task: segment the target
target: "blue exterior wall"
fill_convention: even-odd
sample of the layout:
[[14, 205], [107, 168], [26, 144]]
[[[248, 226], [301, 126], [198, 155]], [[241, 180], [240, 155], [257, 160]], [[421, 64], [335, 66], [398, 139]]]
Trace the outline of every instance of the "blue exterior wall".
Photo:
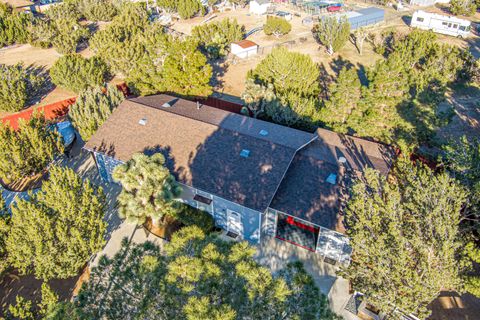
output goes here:
[[115, 167], [121, 164], [123, 164], [124, 163], [120, 161], [109, 156], [99, 153], [93, 152], [99, 173], [103, 181], [109, 183], [117, 183], [113, 180], [112, 175], [113, 171]]
[[[242, 206], [205, 192], [182, 184], [183, 190], [181, 197], [181, 201], [193, 207], [204, 210], [210, 213], [214, 218], [216, 225], [226, 231], [228, 227], [227, 215], [229, 210], [239, 214], [241, 222], [239, 227], [240, 229], [240, 238], [255, 243], [259, 243], [260, 239], [260, 226], [262, 218], [262, 213]], [[213, 200], [210, 206], [203, 204], [192, 199], [198, 193], [203, 196], [207, 196]]]

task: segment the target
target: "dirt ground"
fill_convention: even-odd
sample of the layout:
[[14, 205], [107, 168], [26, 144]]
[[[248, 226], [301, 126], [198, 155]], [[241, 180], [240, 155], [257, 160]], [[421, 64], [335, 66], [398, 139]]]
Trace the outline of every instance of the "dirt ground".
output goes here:
[[[10, 304], [15, 304], [16, 296], [18, 295], [24, 297], [25, 299], [39, 302], [41, 299], [41, 290], [42, 280], [36, 279], [33, 275], [19, 276], [17, 272], [12, 272], [5, 275], [0, 281], [0, 317], [5, 316], [5, 312]], [[81, 275], [63, 280], [52, 280], [48, 282], [54, 292], [58, 294], [61, 301], [70, 300], [74, 291], [78, 287], [77, 283], [80, 281]]]
[[0, 0], [2, 2], [10, 4], [13, 8], [25, 6], [32, 5], [33, 3], [32, 1], [24, 0]]

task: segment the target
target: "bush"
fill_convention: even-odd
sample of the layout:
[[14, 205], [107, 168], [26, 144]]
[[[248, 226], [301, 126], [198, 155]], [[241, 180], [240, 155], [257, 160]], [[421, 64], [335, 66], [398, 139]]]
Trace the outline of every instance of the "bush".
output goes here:
[[69, 89], [77, 93], [88, 88], [99, 86], [103, 85], [108, 79], [109, 75], [109, 68], [99, 57], [93, 57], [89, 59], [83, 57], [77, 54], [69, 54], [57, 60], [50, 70], [50, 75], [54, 84], [64, 88]]
[[113, 5], [111, 0], [77, 0], [76, 3], [78, 9], [85, 18], [90, 21], [111, 21], [117, 14], [117, 8]]
[[14, 11], [10, 5], [0, 2], [0, 47], [11, 45], [17, 43], [28, 43], [29, 37], [29, 25], [31, 24], [32, 16], [28, 14], [24, 14]]
[[0, 123], [0, 152], [0, 177], [7, 183], [41, 172], [55, 157], [59, 153], [63, 152], [63, 146], [61, 138], [56, 131], [51, 130], [47, 125], [45, 118], [38, 114], [34, 114], [29, 121], [19, 120], [19, 129], [15, 130], [8, 125]]
[[227, 54], [231, 43], [243, 39], [245, 32], [244, 27], [238, 24], [236, 20], [225, 19], [219, 22], [215, 22], [197, 26], [192, 29], [192, 36], [199, 44], [202, 49], [210, 58], [215, 59]]
[[177, 11], [178, 13], [182, 19], [188, 19], [193, 17], [198, 14], [202, 14], [202, 16], [205, 12], [205, 8], [199, 0], [179, 0], [177, 4]]
[[178, 220], [188, 227], [194, 225], [198, 227], [207, 234], [211, 232], [215, 228], [215, 223], [212, 215], [207, 212], [191, 207], [185, 204], [182, 204], [179, 209], [178, 216]]
[[25, 68], [20, 64], [9, 66], [0, 64], [0, 111], [7, 112], [16, 112], [21, 110], [35, 98], [45, 86], [45, 76], [41, 73], [40, 69]]
[[123, 93], [114, 86], [109, 86], [104, 93], [103, 87], [99, 87], [92, 89], [88, 89], [80, 94], [76, 100], [75, 104], [70, 107], [69, 114], [73, 125], [77, 130], [84, 141], [87, 141], [105, 121], [113, 111], [124, 99]]
[[286, 20], [284, 18], [272, 16], [268, 16], [266, 24], [264, 26], [264, 33], [267, 35], [273, 35], [278, 38], [290, 32], [292, 27], [290, 23]]

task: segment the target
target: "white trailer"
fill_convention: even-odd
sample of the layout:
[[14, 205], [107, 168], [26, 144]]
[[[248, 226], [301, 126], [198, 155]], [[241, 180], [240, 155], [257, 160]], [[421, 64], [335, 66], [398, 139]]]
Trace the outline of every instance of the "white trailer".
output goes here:
[[411, 22], [411, 26], [427, 30], [431, 30], [434, 32], [453, 36], [462, 37], [467, 37], [470, 35], [471, 23], [470, 21], [451, 16], [447, 16], [418, 10], [414, 12]]

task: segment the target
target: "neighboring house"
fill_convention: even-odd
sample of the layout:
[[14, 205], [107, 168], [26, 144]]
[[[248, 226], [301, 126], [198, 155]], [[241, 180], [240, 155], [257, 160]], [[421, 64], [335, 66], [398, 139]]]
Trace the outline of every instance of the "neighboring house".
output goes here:
[[249, 12], [253, 14], [260, 15], [266, 14], [270, 6], [270, 1], [268, 0], [254, 0], [249, 2]]
[[184, 189], [180, 201], [209, 212], [213, 215], [216, 225], [227, 231], [230, 236], [256, 243], [260, 243], [262, 235], [270, 235], [319, 253], [333, 261], [348, 262], [350, 254], [347, 238], [343, 235], [342, 210], [343, 185], [366, 167], [373, 167], [387, 175], [393, 154], [391, 148], [364, 140], [339, 135], [330, 131], [319, 129], [314, 133], [309, 133], [165, 95], [157, 95], [127, 100], [123, 102], [84, 147], [94, 155], [100, 173], [104, 180], [111, 182], [111, 174], [115, 166], [130, 159], [135, 152], [150, 154], [162, 152], [167, 160], [167, 165]]
[[235, 42], [231, 44], [231, 53], [236, 56], [240, 58], [247, 58], [252, 56], [257, 55], [258, 49], [259, 46], [256, 43], [249, 40], [240, 40], [242, 41]]

